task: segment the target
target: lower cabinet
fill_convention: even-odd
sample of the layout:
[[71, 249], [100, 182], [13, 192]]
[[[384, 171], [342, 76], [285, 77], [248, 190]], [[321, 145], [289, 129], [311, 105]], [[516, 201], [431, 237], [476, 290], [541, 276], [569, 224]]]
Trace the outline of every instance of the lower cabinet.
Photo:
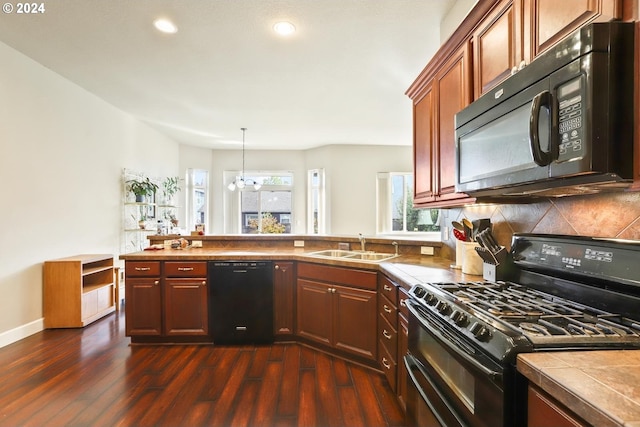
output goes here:
[[293, 336], [294, 332], [295, 306], [295, 263], [291, 261], [278, 261], [274, 263], [273, 279], [274, 291], [274, 334], [276, 338], [289, 338]]
[[299, 263], [297, 285], [297, 309], [296, 336], [321, 344], [327, 347], [371, 360], [377, 360], [376, 328], [377, 295], [375, 288], [377, 272], [320, 265], [308, 263]]
[[192, 337], [209, 337], [208, 291], [207, 282], [207, 262], [175, 261], [126, 261], [125, 266], [126, 285], [125, 323], [126, 336], [132, 336], [132, 342], [136, 342], [139, 338], [152, 337], [154, 342], [171, 342], [180, 336], [188, 340]]
[[589, 425], [581, 420], [567, 409], [560, 403], [533, 385], [529, 385], [528, 390], [528, 394], [527, 427], [546, 427], [550, 426], [559, 427], [585, 427]]

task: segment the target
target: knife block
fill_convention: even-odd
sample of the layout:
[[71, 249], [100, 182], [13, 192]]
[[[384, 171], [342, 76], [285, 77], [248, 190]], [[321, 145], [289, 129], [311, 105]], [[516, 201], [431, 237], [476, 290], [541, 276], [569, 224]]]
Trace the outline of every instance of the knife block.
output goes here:
[[[512, 261], [511, 255], [509, 253], [505, 253], [503, 257], [501, 257], [501, 261], [497, 264], [485, 262], [483, 264], [483, 279], [493, 282], [498, 281], [502, 281], [511, 280], [514, 269], [514, 265]], [[506, 249], [502, 249], [506, 252]]]

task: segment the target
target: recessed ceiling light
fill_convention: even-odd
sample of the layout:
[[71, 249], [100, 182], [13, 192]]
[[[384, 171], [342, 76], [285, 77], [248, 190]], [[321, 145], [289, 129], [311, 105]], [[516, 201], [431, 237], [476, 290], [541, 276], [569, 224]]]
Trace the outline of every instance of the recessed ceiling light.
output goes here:
[[160, 19], [156, 19], [153, 24], [154, 24], [155, 28], [162, 32], [172, 34], [177, 32], [178, 30], [175, 24], [167, 19], [161, 18]]
[[280, 35], [285, 36], [286, 36], [290, 35], [296, 31], [296, 30], [295, 26], [291, 23], [289, 22], [284, 21], [276, 23], [273, 27], [274, 31]]

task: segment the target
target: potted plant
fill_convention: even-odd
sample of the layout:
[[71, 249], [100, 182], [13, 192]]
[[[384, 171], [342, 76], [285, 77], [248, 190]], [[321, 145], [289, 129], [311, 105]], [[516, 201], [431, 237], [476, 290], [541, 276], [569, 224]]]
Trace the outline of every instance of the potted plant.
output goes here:
[[136, 202], [144, 202], [146, 196], [150, 196], [156, 193], [158, 185], [153, 182], [147, 177], [143, 179], [135, 179], [127, 181], [127, 186], [128, 190], [134, 194]]
[[172, 200], [174, 195], [181, 189], [179, 185], [179, 181], [180, 181], [179, 177], [175, 176], [176, 177], [167, 177], [162, 183], [162, 192], [164, 199], [164, 203], [171, 205], [173, 200]]

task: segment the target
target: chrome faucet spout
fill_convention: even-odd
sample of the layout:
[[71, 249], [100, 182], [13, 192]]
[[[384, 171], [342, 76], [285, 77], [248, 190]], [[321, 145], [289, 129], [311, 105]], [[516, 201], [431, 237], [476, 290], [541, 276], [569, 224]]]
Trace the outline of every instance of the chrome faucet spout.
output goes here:
[[393, 240], [392, 244], [395, 248], [395, 254], [396, 256], [399, 255], [398, 248], [399, 245], [398, 242], [394, 241]]
[[359, 233], [359, 238], [358, 236], [361, 246], [362, 253], [363, 252], [365, 252], [365, 249], [366, 241], [362, 233]]

